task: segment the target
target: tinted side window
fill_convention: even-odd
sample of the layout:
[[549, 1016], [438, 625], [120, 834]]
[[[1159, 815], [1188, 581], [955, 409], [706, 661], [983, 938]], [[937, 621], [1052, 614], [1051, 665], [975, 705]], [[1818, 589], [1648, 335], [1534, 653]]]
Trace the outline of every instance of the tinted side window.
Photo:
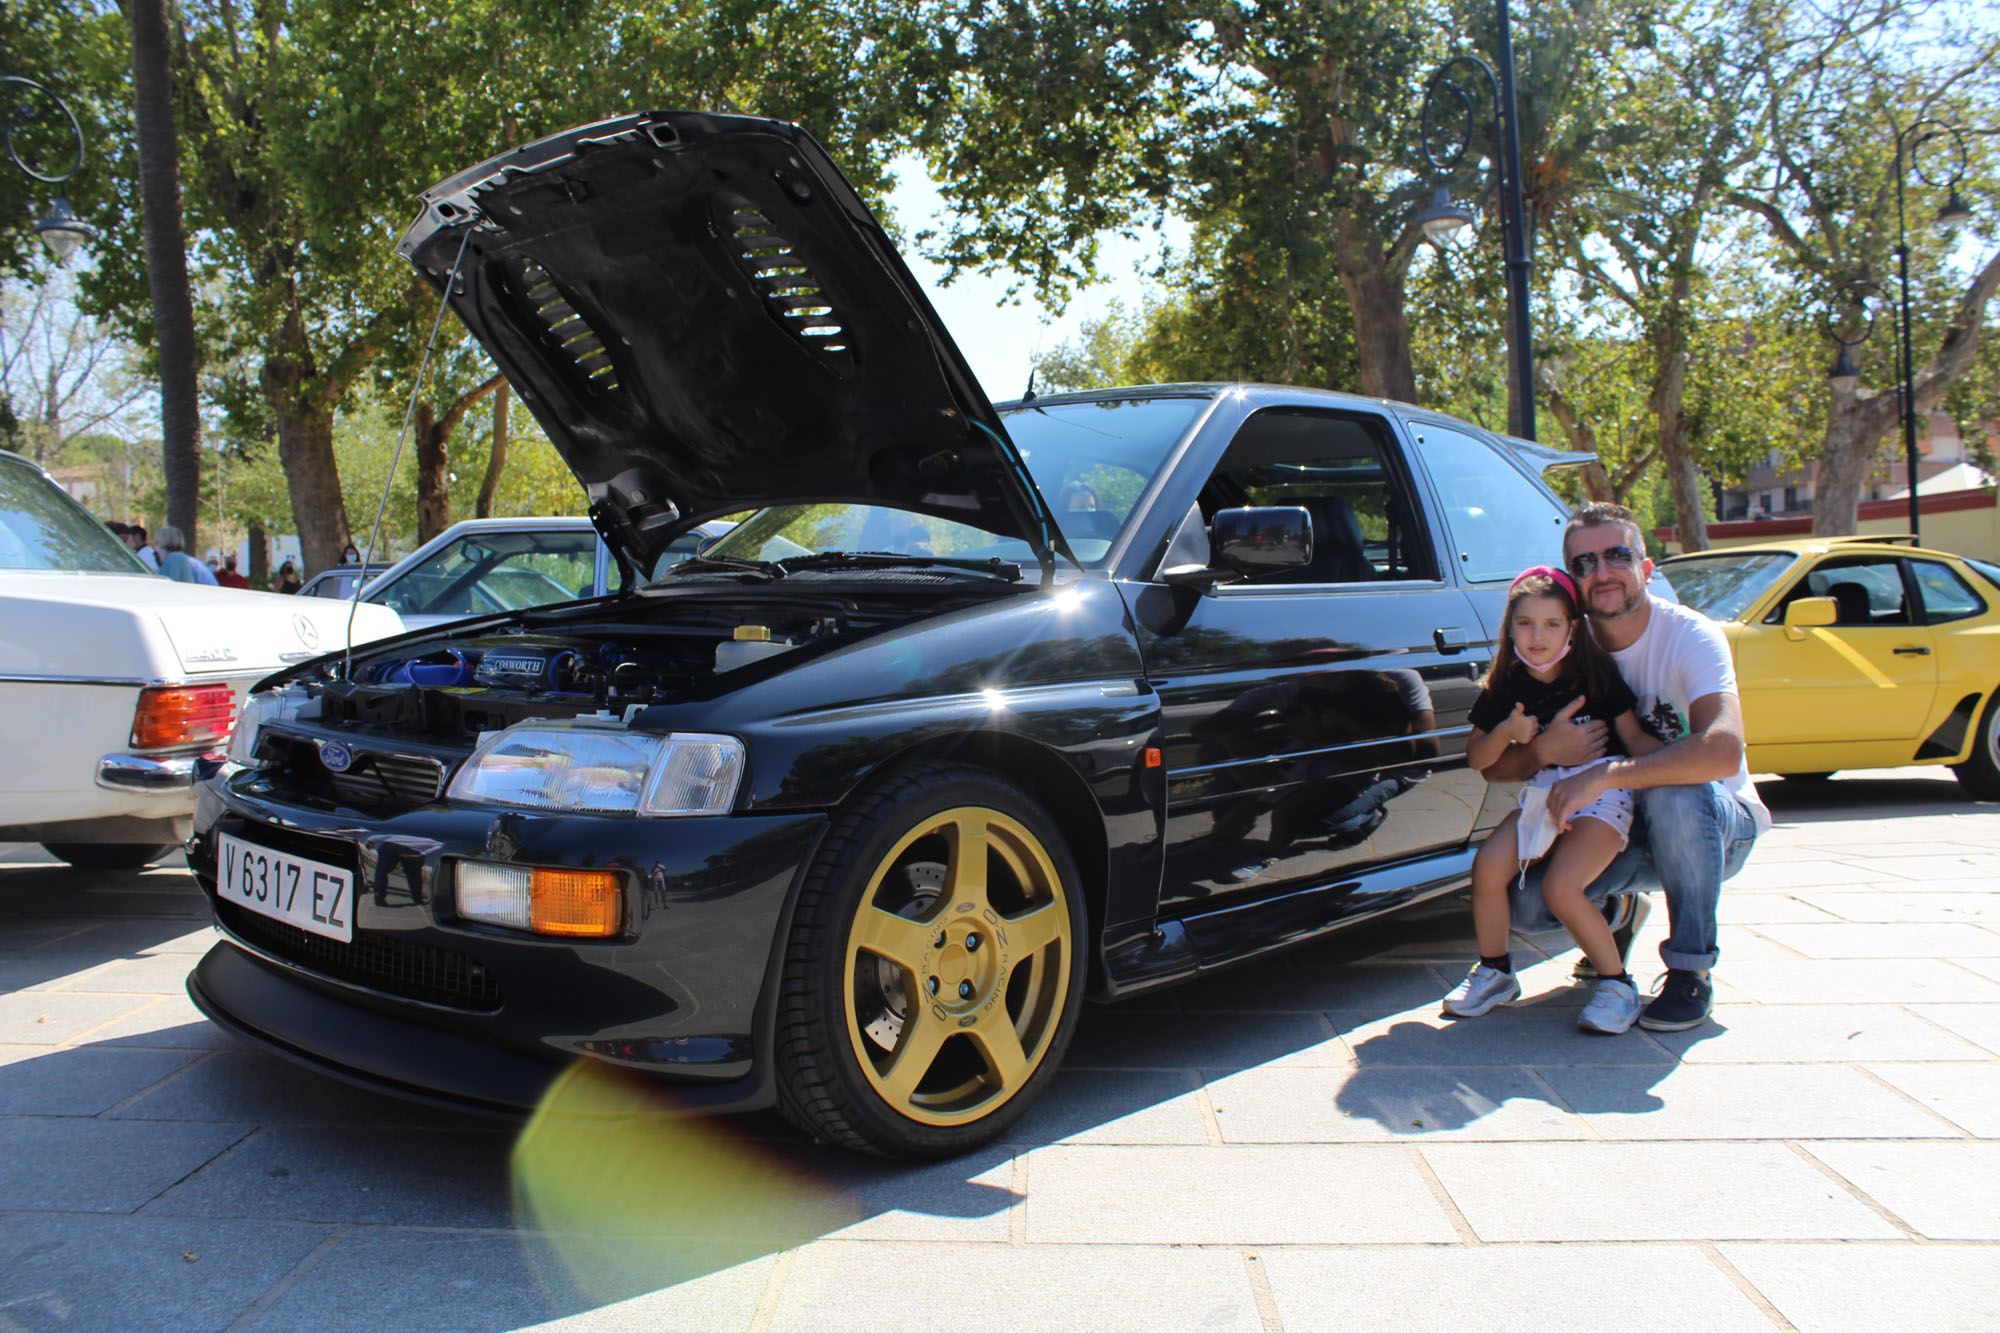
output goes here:
[[1449, 546], [1465, 578], [1473, 583], [1511, 579], [1523, 569], [1536, 564], [1559, 565], [1561, 557], [1561, 534], [1568, 513], [1487, 443], [1462, 432], [1427, 422], [1413, 422], [1410, 426], [1441, 501], [1449, 534]]
[[1219, 509], [1246, 506], [1300, 506], [1308, 511], [1314, 531], [1313, 560], [1306, 566], [1267, 576], [1259, 582], [1328, 584], [1437, 579], [1429, 541], [1417, 519], [1408, 479], [1386, 422], [1379, 418], [1295, 409], [1269, 409], [1255, 413], [1240, 429], [1198, 500], [1205, 521]]
[[1981, 614], [1987, 608], [1982, 598], [1948, 566], [1931, 560], [1911, 559], [1909, 564], [1918, 584], [1920, 596], [1927, 621], [1934, 624]]

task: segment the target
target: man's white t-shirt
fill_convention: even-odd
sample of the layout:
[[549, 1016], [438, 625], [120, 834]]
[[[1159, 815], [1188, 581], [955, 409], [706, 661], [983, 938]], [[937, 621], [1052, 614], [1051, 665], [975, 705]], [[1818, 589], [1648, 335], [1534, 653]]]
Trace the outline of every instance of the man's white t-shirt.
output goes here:
[[[1739, 694], [1728, 644], [1719, 626], [1691, 608], [1649, 596], [1650, 613], [1647, 626], [1635, 644], [1611, 654], [1623, 677], [1639, 701], [1635, 711], [1643, 727], [1668, 744], [1689, 733], [1688, 710], [1690, 700], [1718, 693]], [[1751, 813], [1760, 834], [1771, 828], [1771, 817], [1749, 778], [1746, 761], [1739, 760], [1738, 770], [1721, 784]]]

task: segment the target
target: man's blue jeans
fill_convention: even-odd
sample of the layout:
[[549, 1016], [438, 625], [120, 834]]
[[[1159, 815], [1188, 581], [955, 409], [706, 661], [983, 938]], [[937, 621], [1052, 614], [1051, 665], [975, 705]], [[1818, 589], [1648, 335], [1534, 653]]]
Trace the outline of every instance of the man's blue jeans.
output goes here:
[[[1716, 917], [1722, 883], [1742, 869], [1758, 834], [1753, 816], [1718, 782], [1698, 785], [1647, 789], [1635, 792], [1637, 811], [1630, 841], [1586, 892], [1599, 903], [1612, 894], [1663, 889], [1667, 902], [1671, 932], [1659, 952], [1668, 968], [1706, 972], [1719, 957]], [[1514, 885], [1512, 903], [1514, 928], [1526, 934], [1562, 929], [1541, 896], [1543, 860]]]

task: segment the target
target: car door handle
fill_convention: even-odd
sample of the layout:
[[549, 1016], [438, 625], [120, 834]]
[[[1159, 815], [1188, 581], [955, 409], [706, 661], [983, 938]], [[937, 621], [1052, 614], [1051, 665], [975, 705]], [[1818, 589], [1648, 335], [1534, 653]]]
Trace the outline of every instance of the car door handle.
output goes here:
[[1468, 645], [1467, 637], [1463, 629], [1456, 627], [1444, 627], [1434, 629], [1434, 641], [1439, 652], [1445, 654], [1454, 654], [1464, 651]]
[[1910, 655], [1917, 656], [1930, 655], [1930, 648], [1923, 646], [1903, 646], [1892, 649], [1893, 653], [1897, 655]]

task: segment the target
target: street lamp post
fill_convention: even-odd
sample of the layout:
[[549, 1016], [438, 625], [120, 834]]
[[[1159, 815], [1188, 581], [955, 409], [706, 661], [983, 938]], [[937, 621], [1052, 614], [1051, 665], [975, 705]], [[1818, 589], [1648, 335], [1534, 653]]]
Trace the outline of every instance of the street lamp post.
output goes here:
[[[1521, 411], [1520, 434], [1530, 440], [1536, 438], [1534, 380], [1528, 283], [1532, 265], [1528, 245], [1508, 0], [1498, 0], [1498, 72], [1473, 55], [1456, 56], [1438, 68], [1428, 83], [1422, 105], [1419, 152], [1436, 176], [1431, 203], [1416, 218], [1427, 236], [1437, 241], [1472, 222], [1471, 212], [1451, 202], [1444, 178], [1464, 158], [1476, 123], [1475, 96], [1451, 76], [1458, 69], [1483, 75], [1493, 111], [1492, 134], [1500, 153], [1501, 216], [1512, 341], [1516, 350], [1516, 392]], [[1438, 107], [1448, 101], [1457, 103], [1458, 128], [1445, 153], [1434, 152], [1432, 144]]]
[[[1906, 164], [1921, 180], [1934, 188], [1941, 184], [1949, 190], [1948, 199], [1933, 222], [1946, 230], [1957, 230], [1974, 216], [1956, 189], [1967, 167], [1967, 153], [1961, 132], [1951, 125], [1929, 119], [1916, 122], [1897, 134], [1895, 169], [1898, 229], [1900, 359], [1903, 430], [1909, 504], [1910, 530], [1913, 536], [1919, 536], [1918, 449], [1914, 387], [1908, 245], [1904, 201]], [[1944, 182], [1933, 181], [1925, 172], [1916, 155], [1926, 142], [1939, 136], [1947, 136], [1954, 153], [1953, 171]]]
[[[0, 134], [7, 156], [23, 173], [45, 184], [60, 186], [76, 174], [83, 162], [85, 142], [81, 126], [72, 110], [57, 93], [34, 80], [18, 76], [0, 76], [0, 87], [5, 87], [8, 100], [0, 126]], [[29, 126], [41, 122], [37, 102], [47, 102], [61, 115], [58, 124], [67, 128], [72, 146], [68, 168], [57, 171], [44, 171], [23, 155], [18, 137]], [[66, 198], [58, 191], [48, 216], [38, 220], [34, 227], [55, 261], [62, 265], [95, 232], [77, 217]], [[21, 91], [17, 101], [13, 93], [17, 88]]]

